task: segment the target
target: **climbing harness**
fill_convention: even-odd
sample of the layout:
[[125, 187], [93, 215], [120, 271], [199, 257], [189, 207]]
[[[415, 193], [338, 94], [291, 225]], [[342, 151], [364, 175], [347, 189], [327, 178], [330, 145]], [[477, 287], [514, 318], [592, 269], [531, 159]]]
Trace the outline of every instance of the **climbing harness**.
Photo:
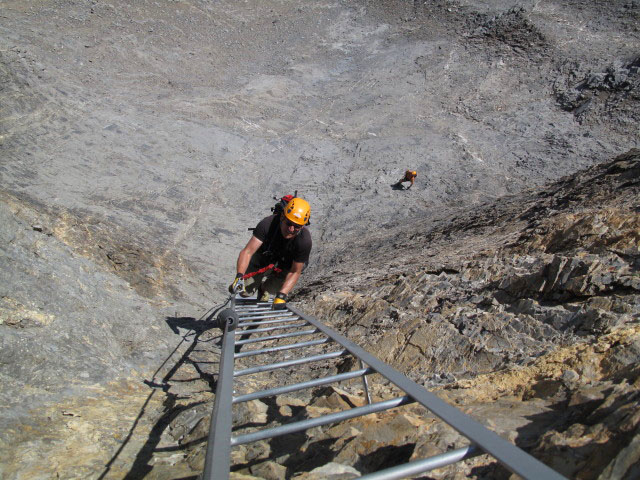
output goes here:
[[[207, 448], [203, 480], [227, 480], [230, 474], [230, 456], [232, 447], [310, 429], [417, 402], [469, 440], [467, 446], [365, 475], [359, 478], [370, 480], [400, 479], [419, 474], [482, 454], [490, 454], [506, 468], [527, 480], [567, 480], [556, 472], [419, 385], [314, 318], [287, 304], [286, 309], [273, 312], [271, 303], [231, 295], [230, 306], [218, 314], [217, 325], [223, 332], [219, 369]], [[233, 405], [357, 378], [362, 379], [366, 405], [347, 410], [245, 433], [233, 432]], [[301, 383], [273, 387], [265, 390], [249, 392], [235, 392], [234, 378], [296, 367], [298, 374], [304, 372], [303, 366], [316, 362], [339, 359], [348, 356], [354, 357], [360, 363], [357, 370], [324, 377], [311, 378]], [[378, 373], [405, 394], [400, 396], [372, 403], [367, 376]], [[338, 349], [325, 353], [309, 352], [291, 359], [292, 351], [308, 350], [316, 345], [336, 345]], [[266, 354], [273, 363], [244, 365], [245, 361]], [[303, 336], [319, 337], [296, 343], [280, 343], [280, 341]], [[239, 352], [236, 347], [251, 344], [266, 344], [267, 346]], [[282, 360], [275, 357], [283, 352], [288, 352]], [[272, 334], [278, 330], [289, 330], [289, 333]], [[309, 367], [309, 373], [317, 371]]]

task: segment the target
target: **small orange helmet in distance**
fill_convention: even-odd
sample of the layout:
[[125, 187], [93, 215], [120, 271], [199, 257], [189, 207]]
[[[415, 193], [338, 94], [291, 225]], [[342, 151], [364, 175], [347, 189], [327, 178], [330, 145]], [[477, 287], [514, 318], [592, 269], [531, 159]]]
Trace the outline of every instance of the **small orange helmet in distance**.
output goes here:
[[303, 226], [308, 224], [311, 212], [311, 208], [308, 202], [301, 198], [294, 198], [285, 206], [284, 213], [285, 217], [292, 222], [299, 225]]

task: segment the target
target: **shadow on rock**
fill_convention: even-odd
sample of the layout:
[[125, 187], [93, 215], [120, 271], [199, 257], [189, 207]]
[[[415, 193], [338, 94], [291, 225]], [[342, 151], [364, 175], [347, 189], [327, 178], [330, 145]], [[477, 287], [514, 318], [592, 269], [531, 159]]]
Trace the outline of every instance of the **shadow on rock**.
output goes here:
[[[144, 383], [153, 389], [145, 401], [125, 440], [106, 466], [99, 479], [103, 479], [109, 472], [114, 463], [131, 438], [156, 392], [161, 391], [166, 395], [162, 409], [164, 413], [157, 419], [150, 432], [147, 440], [137, 454], [129, 472], [122, 478], [131, 480], [141, 478], [153, 469], [152, 460], [155, 452], [166, 450], [157, 448], [163, 435], [169, 426], [184, 412], [189, 412], [206, 402], [196, 401], [185, 404], [178, 404], [179, 399], [184, 397], [183, 387], [175, 387], [181, 384], [202, 380], [206, 382], [210, 391], [216, 391], [216, 381], [213, 375], [201, 369], [199, 363], [214, 363], [212, 362], [201, 362], [192, 357], [195, 352], [199, 352], [198, 346], [202, 335], [210, 330], [214, 326], [211, 321], [217, 310], [206, 318], [204, 314], [199, 320], [192, 317], [167, 317], [166, 322], [175, 333], [182, 336], [182, 339], [174, 349], [157, 369], [150, 380], [145, 380]], [[189, 343], [184, 351], [177, 360], [160, 379], [156, 378], [185, 343]], [[198, 376], [194, 378], [188, 373], [189, 378], [179, 378], [185, 374], [181, 369], [185, 364], [195, 368]], [[171, 449], [185, 450], [189, 445], [182, 445]], [[171, 388], [176, 388], [178, 393], [172, 393]], [[211, 340], [206, 338], [204, 342]]]
[[[577, 389], [569, 393], [568, 399], [550, 405], [550, 410], [525, 417], [531, 422], [517, 430], [516, 445], [526, 451], [546, 465], [568, 478], [596, 479], [601, 478], [633, 478], [633, 475], [627, 476], [629, 472], [620, 470], [620, 465], [630, 465], [629, 458], [636, 458], [637, 452], [633, 452], [630, 446], [637, 427], [629, 419], [637, 409], [638, 392], [628, 391], [625, 385], [603, 385], [598, 388], [593, 386]], [[471, 473], [478, 478], [509, 479], [511, 473], [496, 463], [491, 465], [474, 468]]]
[[[599, 388], [590, 386], [573, 392], [568, 404], [564, 402], [554, 405], [552, 411], [531, 416], [532, 425], [547, 423], [551, 428], [537, 434], [539, 439], [531, 452], [534, 456], [560, 473], [570, 478], [598, 479], [603, 478], [635, 478], [633, 471], [639, 453], [637, 442], [634, 447], [632, 441], [640, 424], [640, 418], [637, 414], [637, 406], [640, 394], [633, 386], [623, 383]], [[526, 436], [529, 425], [521, 429]]]
[[166, 322], [174, 333], [180, 334], [179, 329], [191, 330], [197, 334], [199, 334], [214, 327], [213, 319], [208, 318], [204, 320], [191, 317], [167, 317]]
[[410, 443], [403, 445], [391, 445], [380, 448], [366, 455], [361, 456], [354, 466], [359, 471], [363, 473], [370, 473], [408, 463], [415, 448], [415, 443]]

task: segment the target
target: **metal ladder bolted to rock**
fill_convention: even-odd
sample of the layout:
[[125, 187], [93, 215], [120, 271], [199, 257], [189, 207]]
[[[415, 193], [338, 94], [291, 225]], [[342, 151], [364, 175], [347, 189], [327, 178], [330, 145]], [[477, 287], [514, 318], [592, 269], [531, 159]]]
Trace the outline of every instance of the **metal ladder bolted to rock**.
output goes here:
[[[229, 478], [231, 447], [307, 430], [311, 428], [331, 424], [417, 402], [469, 440], [468, 446], [445, 452], [432, 457], [395, 466], [359, 477], [367, 480], [398, 479], [410, 477], [482, 454], [490, 454], [504, 467], [525, 479], [538, 480], [558, 480], [564, 477], [411, 380], [317, 320], [290, 306], [280, 311], [272, 310], [271, 303], [231, 296], [231, 307], [224, 310], [217, 317], [217, 324], [223, 331], [221, 356], [207, 449], [203, 480], [223, 480]], [[232, 432], [232, 405], [241, 403], [352, 379], [362, 377], [368, 403], [360, 407], [234, 436]], [[349, 356], [358, 360], [361, 368], [351, 372], [313, 379], [303, 382], [234, 396], [234, 378]], [[328, 353], [303, 356], [290, 360], [235, 370], [235, 360], [290, 350], [299, 351], [321, 344], [336, 344], [336, 350]], [[368, 389], [367, 376], [374, 373], [381, 375], [406, 395], [372, 403]], [[236, 352], [241, 345], [261, 343], [310, 335], [322, 337], [302, 342]], [[290, 330], [289, 333], [271, 334], [272, 332]]]

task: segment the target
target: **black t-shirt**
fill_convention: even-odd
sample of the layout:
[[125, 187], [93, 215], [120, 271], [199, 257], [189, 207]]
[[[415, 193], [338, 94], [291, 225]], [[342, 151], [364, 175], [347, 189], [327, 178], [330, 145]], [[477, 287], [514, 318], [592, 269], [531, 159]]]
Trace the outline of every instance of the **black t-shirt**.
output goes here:
[[269, 263], [276, 263], [279, 268], [286, 269], [290, 268], [292, 261], [304, 263], [308, 263], [312, 245], [311, 235], [308, 229], [304, 226], [294, 238], [287, 240], [283, 237], [280, 228], [280, 215], [271, 215], [260, 221], [252, 234], [259, 240], [263, 242], [257, 253], [261, 254]]

